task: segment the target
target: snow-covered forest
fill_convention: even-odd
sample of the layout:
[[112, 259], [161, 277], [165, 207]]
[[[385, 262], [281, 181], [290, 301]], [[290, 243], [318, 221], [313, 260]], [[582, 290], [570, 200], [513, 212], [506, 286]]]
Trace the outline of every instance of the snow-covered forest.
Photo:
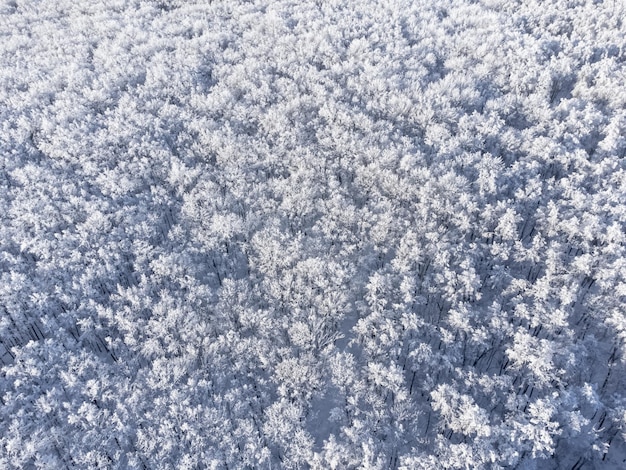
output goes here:
[[626, 3], [622, 0], [151, 0], [0, 0], [0, 469], [572, 469], [626, 469]]

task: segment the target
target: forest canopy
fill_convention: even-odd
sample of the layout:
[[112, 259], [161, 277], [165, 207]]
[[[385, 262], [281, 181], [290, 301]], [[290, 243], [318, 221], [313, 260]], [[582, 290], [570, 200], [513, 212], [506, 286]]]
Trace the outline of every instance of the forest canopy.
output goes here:
[[0, 0], [0, 467], [8, 469], [276, 469], [614, 469], [626, 467], [626, 4], [618, 0], [212, 0]]

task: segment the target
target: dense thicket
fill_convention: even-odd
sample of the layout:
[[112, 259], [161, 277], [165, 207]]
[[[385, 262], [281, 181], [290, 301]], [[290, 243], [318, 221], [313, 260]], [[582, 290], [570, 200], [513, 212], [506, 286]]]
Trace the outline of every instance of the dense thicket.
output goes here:
[[0, 368], [0, 468], [234, 469], [239, 468], [402, 469], [521, 468], [570, 469], [621, 468], [626, 458], [626, 7], [618, 0], [270, 1], [149, 1], [3, 0], [0, 4]]

